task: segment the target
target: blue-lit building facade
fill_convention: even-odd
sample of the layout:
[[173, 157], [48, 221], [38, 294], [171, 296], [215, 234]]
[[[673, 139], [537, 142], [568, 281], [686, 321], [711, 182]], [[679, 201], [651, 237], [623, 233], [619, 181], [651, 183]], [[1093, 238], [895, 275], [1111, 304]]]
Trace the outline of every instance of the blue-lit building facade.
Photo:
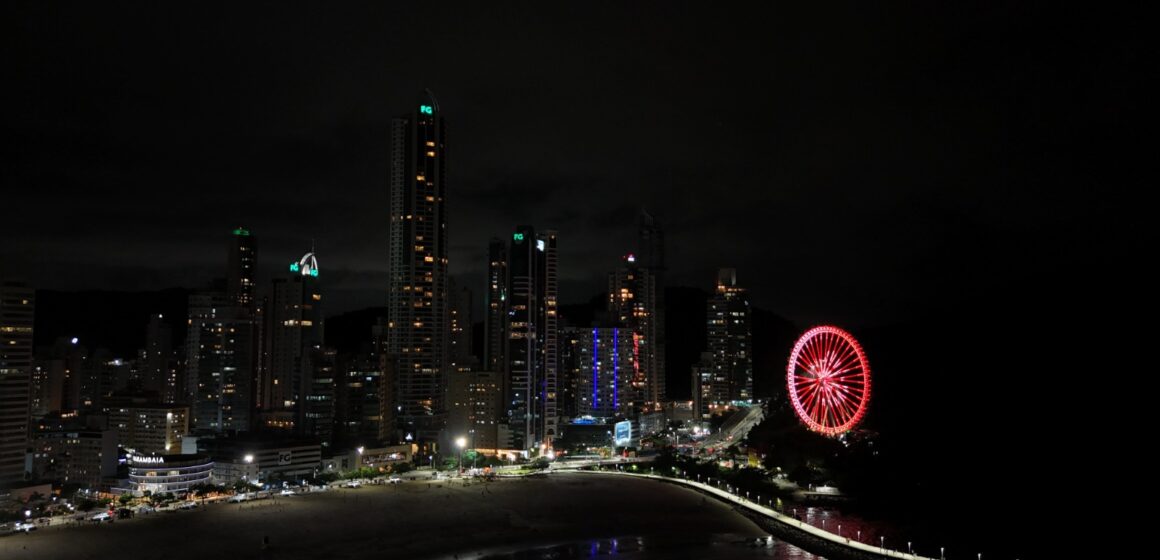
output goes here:
[[608, 419], [629, 416], [632, 411], [632, 383], [634, 372], [634, 338], [632, 329], [613, 327], [594, 327], [587, 329], [577, 329], [577, 343], [575, 361], [577, 365], [575, 397], [577, 416]]

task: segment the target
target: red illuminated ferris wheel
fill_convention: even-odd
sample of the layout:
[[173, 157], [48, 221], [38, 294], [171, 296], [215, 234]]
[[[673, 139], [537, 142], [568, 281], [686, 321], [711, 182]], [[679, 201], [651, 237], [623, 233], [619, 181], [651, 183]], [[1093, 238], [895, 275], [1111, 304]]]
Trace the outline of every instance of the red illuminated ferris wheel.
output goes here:
[[865, 416], [871, 393], [870, 367], [862, 348], [853, 336], [839, 328], [831, 326], [819, 326], [806, 331], [797, 341], [788, 362], [787, 381], [789, 396], [799, 418], [813, 431], [832, 436], [841, 434], [853, 428]]

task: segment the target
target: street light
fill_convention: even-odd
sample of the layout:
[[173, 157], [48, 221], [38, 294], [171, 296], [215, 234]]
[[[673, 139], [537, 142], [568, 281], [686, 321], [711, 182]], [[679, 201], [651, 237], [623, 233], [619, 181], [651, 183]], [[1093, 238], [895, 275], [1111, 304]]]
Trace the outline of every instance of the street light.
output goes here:
[[459, 450], [459, 473], [462, 474], [462, 454], [467, 442], [465, 437], [458, 437], [455, 443]]
[[908, 553], [913, 555], [912, 545], [911, 541], [909, 541], [907, 542], [908, 548]]
[[880, 549], [881, 547], [884, 551], [884, 536], [880, 536]]

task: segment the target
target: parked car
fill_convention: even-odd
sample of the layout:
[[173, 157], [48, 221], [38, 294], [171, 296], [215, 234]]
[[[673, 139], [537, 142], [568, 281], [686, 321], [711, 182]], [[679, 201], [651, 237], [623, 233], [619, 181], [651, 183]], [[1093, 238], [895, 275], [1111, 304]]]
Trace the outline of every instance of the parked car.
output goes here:
[[359, 488], [363, 485], [360, 481], [356, 480], [352, 480], [347, 482], [344, 486], [347, 488]]
[[229, 503], [238, 503], [243, 502], [248, 500], [249, 498], [248, 494], [244, 493], [240, 493], [232, 496], [226, 501]]
[[114, 521], [114, 517], [110, 513], [106, 511], [107, 512], [102, 512], [92, 516], [89, 519], [90, 521], [95, 523], [106, 522], [111, 523]]
[[295, 491], [291, 489], [285, 489], [280, 492], [281, 497], [282, 496], [292, 496], [297, 495]]
[[397, 475], [392, 475], [386, 480], [390, 484], [400, 484], [402, 481], [401, 477]]
[[187, 501], [178, 505], [178, 509], [182, 509], [187, 510], [194, 509], [197, 507], [197, 503], [193, 501]]

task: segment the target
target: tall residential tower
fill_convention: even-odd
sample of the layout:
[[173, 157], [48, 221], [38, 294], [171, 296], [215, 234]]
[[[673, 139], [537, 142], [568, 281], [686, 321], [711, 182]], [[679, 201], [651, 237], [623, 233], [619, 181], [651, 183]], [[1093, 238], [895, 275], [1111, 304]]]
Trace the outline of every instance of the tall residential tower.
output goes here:
[[720, 269], [715, 292], [710, 297], [707, 304], [707, 341], [709, 353], [709, 386], [705, 388], [702, 380], [702, 389], [712, 405], [727, 406], [735, 401], [751, 402], [753, 397], [753, 374], [751, 332], [750, 328], [751, 310], [745, 289], [737, 287], [735, 269]]
[[510, 446], [519, 449], [531, 449], [540, 444], [550, 448], [558, 433], [558, 315], [557, 236], [554, 230], [537, 235], [531, 226], [518, 226], [513, 234], [508, 256], [507, 323], [506, 372], [505, 387], [506, 421], [511, 434]]
[[448, 299], [448, 245], [445, 200], [446, 191], [445, 126], [438, 103], [428, 90], [411, 113], [393, 120], [391, 134], [391, 161], [389, 201], [388, 324], [386, 347], [386, 368], [395, 381], [395, 402], [399, 430], [407, 435], [424, 440], [437, 440], [445, 422], [449, 340]]
[[25, 479], [25, 460], [28, 443], [29, 400], [29, 390], [33, 353], [34, 290], [22, 282], [0, 282], [0, 487], [19, 483]]

